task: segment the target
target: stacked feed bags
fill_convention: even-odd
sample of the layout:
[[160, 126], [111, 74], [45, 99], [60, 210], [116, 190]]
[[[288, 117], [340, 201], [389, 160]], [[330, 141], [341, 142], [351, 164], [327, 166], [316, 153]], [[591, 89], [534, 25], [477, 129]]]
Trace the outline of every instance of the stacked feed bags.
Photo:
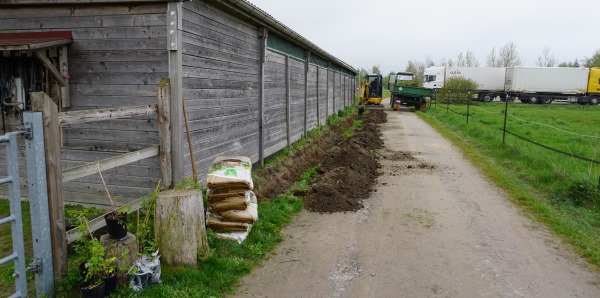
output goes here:
[[251, 227], [258, 218], [258, 208], [256, 196], [252, 191], [253, 187], [253, 182], [251, 176], [251, 162], [250, 158], [242, 156], [223, 156], [215, 159], [208, 173], [207, 180], [207, 199], [208, 203], [207, 222], [207, 227], [215, 231], [219, 237], [236, 240], [241, 243], [246, 238]]

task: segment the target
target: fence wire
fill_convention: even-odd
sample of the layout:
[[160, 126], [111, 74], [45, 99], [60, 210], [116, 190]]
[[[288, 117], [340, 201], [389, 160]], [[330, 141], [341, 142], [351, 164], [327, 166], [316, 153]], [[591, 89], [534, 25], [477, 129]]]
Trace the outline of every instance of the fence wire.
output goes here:
[[[502, 127], [498, 127], [493, 124], [478, 117], [471, 113], [460, 112], [452, 109], [448, 103], [446, 103], [446, 110], [458, 115], [460, 115], [474, 119], [483, 124], [491, 128], [498, 130], [534, 145], [572, 158], [600, 165], [600, 161], [551, 147], [517, 134]], [[600, 139], [600, 136], [596, 136], [580, 134], [561, 129], [550, 125], [527, 120], [518, 117], [509, 113], [508, 112], [508, 104], [503, 113], [522, 122], [530, 123], [550, 128], [569, 134], [581, 137], [587, 138]], [[467, 108], [475, 108], [488, 114], [494, 114], [494, 112], [490, 112], [484, 109], [471, 105], [467, 102]], [[454, 104], [450, 99], [449, 104]]]

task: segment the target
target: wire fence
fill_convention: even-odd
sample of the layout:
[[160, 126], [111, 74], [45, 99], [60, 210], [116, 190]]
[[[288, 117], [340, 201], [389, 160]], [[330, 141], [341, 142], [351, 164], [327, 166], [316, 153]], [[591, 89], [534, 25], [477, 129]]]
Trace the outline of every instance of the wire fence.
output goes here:
[[[435, 109], [442, 108], [446, 110], [446, 113], [452, 113], [466, 118], [466, 125], [469, 125], [469, 121], [476, 121], [492, 129], [502, 132], [502, 146], [506, 141], [506, 136], [509, 135], [517, 139], [528, 143], [543, 149], [557, 153], [567, 157], [583, 161], [596, 165], [600, 165], [600, 160], [584, 156], [556, 148], [550, 145], [542, 143], [544, 141], [535, 140], [507, 129], [507, 123], [509, 118], [516, 120], [521, 124], [529, 124], [552, 129], [561, 133], [576, 137], [594, 140], [600, 140], [600, 136], [579, 133], [571, 131], [548, 124], [530, 120], [524, 119], [515, 115], [510, 111], [509, 107], [512, 103], [505, 101], [502, 113], [491, 111], [474, 105], [471, 101], [471, 92], [468, 90], [468, 99], [465, 105], [457, 102], [453, 102], [452, 96], [445, 97], [444, 102], [440, 103], [433, 97], [428, 107]], [[479, 113], [486, 115], [496, 114], [503, 117], [502, 126], [485, 119], [478, 116]], [[477, 113], [471, 112], [471, 108], [477, 110]], [[598, 187], [600, 190], [600, 175], [598, 181]]]

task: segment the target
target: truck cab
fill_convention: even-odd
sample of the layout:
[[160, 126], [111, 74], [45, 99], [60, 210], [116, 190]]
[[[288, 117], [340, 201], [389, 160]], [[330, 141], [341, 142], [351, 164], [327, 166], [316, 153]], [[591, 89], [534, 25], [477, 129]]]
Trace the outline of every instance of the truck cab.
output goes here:
[[445, 67], [429, 67], [424, 70], [424, 74], [423, 87], [430, 89], [439, 89], [443, 88], [445, 79]]

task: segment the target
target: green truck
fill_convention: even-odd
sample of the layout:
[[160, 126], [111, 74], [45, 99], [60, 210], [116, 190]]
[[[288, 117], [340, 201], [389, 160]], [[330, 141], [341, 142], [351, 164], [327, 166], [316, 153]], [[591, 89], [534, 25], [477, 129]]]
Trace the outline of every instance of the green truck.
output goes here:
[[417, 82], [414, 77], [414, 74], [407, 72], [399, 72], [396, 74], [391, 74], [389, 80], [389, 89], [391, 92], [390, 106], [396, 111], [401, 105], [406, 105], [413, 106], [417, 109], [419, 109], [422, 102], [428, 98], [432, 98], [434, 95], [434, 90], [426, 88], [419, 87]]

